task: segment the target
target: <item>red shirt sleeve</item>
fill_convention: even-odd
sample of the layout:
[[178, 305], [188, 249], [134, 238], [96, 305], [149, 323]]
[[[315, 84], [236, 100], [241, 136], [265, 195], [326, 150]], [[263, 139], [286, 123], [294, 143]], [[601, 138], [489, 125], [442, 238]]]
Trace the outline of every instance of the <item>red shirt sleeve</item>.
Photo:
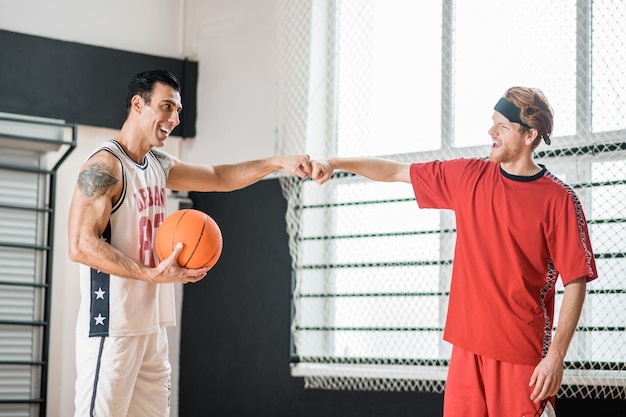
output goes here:
[[553, 232], [548, 235], [547, 242], [551, 257], [564, 285], [578, 278], [585, 277], [590, 281], [598, 277], [595, 261], [590, 242], [587, 223], [582, 206], [577, 196], [571, 191], [562, 209], [562, 216], [555, 225]]
[[411, 181], [418, 205], [422, 208], [452, 209], [454, 205], [453, 199], [461, 177], [467, 166], [473, 160], [467, 159], [455, 159], [457, 160], [439, 161], [434, 161], [423, 163], [415, 163], [411, 165], [410, 172]]

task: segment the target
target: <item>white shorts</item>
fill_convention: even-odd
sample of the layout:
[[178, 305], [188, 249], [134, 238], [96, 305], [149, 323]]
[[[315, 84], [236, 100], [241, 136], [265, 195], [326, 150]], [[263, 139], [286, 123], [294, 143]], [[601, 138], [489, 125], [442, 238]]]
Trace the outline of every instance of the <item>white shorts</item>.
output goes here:
[[76, 360], [77, 372], [75, 406], [75, 417], [169, 417], [170, 409], [170, 380], [171, 368], [168, 356], [168, 346], [166, 328], [161, 328], [158, 332], [139, 336], [115, 337], [77, 337], [76, 346]]

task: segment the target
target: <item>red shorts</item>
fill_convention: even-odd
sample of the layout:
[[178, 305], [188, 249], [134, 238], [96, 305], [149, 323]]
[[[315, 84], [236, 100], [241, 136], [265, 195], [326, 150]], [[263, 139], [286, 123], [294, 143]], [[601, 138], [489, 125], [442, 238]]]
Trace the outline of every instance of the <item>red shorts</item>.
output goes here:
[[[455, 346], [452, 351], [444, 397], [444, 417], [499, 417], [503, 416], [526, 417], [553, 415], [554, 397], [547, 403], [535, 403], [529, 398], [534, 387], [528, 385], [535, 366], [513, 364], [482, 357], [466, 351]], [[544, 405], [547, 410], [542, 410]]]

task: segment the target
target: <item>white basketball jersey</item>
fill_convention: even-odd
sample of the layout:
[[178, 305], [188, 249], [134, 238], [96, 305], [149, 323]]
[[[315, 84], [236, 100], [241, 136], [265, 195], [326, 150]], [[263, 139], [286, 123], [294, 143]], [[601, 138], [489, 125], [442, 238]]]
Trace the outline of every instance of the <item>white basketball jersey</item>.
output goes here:
[[[173, 284], [152, 284], [144, 281], [111, 275], [96, 270], [84, 265], [80, 265], [81, 304], [77, 326], [77, 333], [89, 332], [89, 336], [123, 336], [148, 334], [156, 331], [161, 327], [176, 325], [174, 290]], [[153, 243], [156, 231], [166, 216], [166, 181], [167, 173], [152, 152], [148, 152], [142, 164], [138, 164], [129, 157], [116, 141], [105, 143], [93, 152], [90, 157], [100, 151], [108, 151], [121, 162], [123, 171], [123, 191], [120, 199], [112, 209], [109, 223], [102, 238], [126, 255], [148, 266], [156, 266], [158, 262], [153, 250]]]

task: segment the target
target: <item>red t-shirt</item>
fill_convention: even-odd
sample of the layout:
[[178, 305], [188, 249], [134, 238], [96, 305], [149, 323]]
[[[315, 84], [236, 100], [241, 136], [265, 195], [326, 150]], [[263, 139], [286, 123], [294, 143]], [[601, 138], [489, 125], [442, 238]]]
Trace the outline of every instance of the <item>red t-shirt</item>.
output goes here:
[[456, 244], [444, 340], [476, 354], [511, 363], [536, 365], [549, 346], [554, 314], [555, 281], [559, 275], [565, 285], [578, 278], [585, 277], [589, 281], [598, 277], [582, 206], [573, 190], [545, 169], [533, 177], [512, 176], [500, 169], [499, 165], [483, 159], [459, 159], [412, 164], [410, 173], [417, 202], [421, 208], [451, 209], [455, 212], [457, 229]]

